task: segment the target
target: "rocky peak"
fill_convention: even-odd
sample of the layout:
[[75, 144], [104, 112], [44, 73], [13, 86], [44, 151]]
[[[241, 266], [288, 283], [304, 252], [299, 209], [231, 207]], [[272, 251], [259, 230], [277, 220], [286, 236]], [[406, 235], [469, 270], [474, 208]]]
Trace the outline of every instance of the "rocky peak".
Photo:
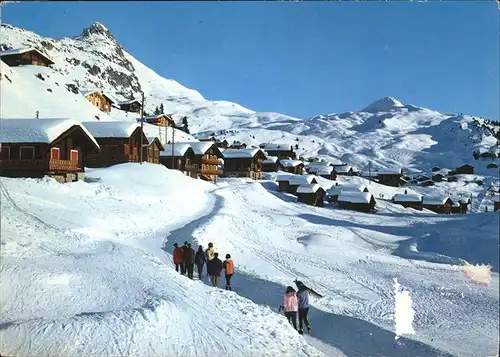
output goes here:
[[94, 22], [89, 28], [84, 29], [81, 36], [85, 38], [99, 37], [104, 38], [116, 43], [116, 40], [113, 35], [105, 26], [98, 22]]
[[374, 102], [362, 110], [362, 112], [384, 112], [393, 110], [399, 108], [403, 108], [404, 104], [396, 98], [388, 96]]

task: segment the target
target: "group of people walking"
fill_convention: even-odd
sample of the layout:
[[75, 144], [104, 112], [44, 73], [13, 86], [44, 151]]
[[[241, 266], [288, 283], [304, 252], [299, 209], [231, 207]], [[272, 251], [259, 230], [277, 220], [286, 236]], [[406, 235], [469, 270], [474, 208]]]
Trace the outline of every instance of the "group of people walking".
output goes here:
[[223, 262], [218, 258], [219, 254], [215, 250], [212, 243], [208, 243], [208, 248], [204, 251], [202, 245], [199, 245], [196, 252], [191, 248], [191, 244], [186, 241], [182, 247], [179, 247], [177, 243], [174, 244], [173, 259], [176, 271], [188, 276], [191, 279], [193, 279], [194, 270], [194, 266], [196, 263], [199, 278], [201, 281], [204, 266], [206, 263], [207, 269], [207, 273], [213, 286], [218, 287], [220, 277], [222, 270], [224, 270], [226, 281], [226, 290], [231, 290], [231, 278], [234, 272], [234, 263], [231, 258], [230, 254], [226, 254], [224, 262]]

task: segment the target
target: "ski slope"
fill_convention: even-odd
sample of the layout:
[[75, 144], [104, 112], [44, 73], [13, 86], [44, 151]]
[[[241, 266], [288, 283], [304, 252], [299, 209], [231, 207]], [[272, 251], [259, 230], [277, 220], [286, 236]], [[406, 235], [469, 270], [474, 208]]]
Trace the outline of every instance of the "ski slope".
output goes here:
[[[293, 196], [276, 191], [276, 183], [271, 180], [256, 182], [244, 179], [220, 180], [216, 185], [187, 177], [158, 165], [121, 164], [110, 168], [87, 170], [87, 181], [62, 185], [50, 180], [0, 178], [1, 192], [2, 279], [1, 283], [0, 352], [7, 355], [143, 355], [202, 356], [224, 353], [237, 356], [394, 356], [492, 356], [498, 347], [498, 266], [494, 267], [491, 283], [487, 286], [473, 284], [462, 272], [464, 261], [487, 264], [498, 258], [498, 213], [445, 216], [405, 209], [380, 199], [378, 214], [364, 214], [327, 207], [319, 208], [297, 203]], [[233, 292], [211, 288], [206, 277], [192, 281], [176, 273], [171, 262], [173, 243], [186, 241], [205, 246], [211, 241], [222, 256], [229, 252], [235, 261], [236, 273], [232, 280]], [[285, 289], [297, 277], [325, 296], [321, 299], [311, 299], [310, 320], [313, 327], [312, 335], [299, 336], [277, 310]], [[394, 340], [394, 277], [411, 296], [415, 312], [414, 333]], [[472, 256], [464, 256], [472, 245], [484, 246]], [[427, 241], [429, 235], [453, 235], [448, 239]], [[405, 255], [409, 250], [413, 254], [409, 260]], [[420, 252], [422, 246], [434, 249]]]

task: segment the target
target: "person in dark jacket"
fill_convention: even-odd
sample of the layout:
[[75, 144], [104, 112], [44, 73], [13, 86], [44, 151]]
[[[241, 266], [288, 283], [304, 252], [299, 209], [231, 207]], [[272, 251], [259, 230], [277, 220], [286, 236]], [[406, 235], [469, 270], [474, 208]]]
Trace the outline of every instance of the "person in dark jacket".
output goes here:
[[175, 266], [176, 271], [179, 272], [179, 268], [181, 268], [181, 274], [183, 270], [183, 268], [182, 268], [184, 263], [183, 252], [182, 248], [178, 247], [178, 243], [174, 243], [173, 259]]
[[221, 272], [223, 268], [223, 264], [221, 260], [218, 257], [218, 253], [214, 253], [214, 257], [210, 262], [210, 263], [207, 267], [209, 270], [208, 274], [210, 275], [211, 282], [214, 287], [218, 287], [218, 282]]
[[203, 249], [203, 245], [199, 245], [198, 249], [195, 256], [195, 263], [197, 266], [199, 278], [201, 280], [203, 269], [203, 267], [206, 261], [206, 255]]
[[188, 254], [188, 242], [186, 241], [185, 240], [184, 244], [181, 249], [182, 249], [183, 256], [184, 258], [183, 264], [181, 266], [181, 274], [185, 275], [187, 273], [187, 269], [185, 261], [185, 255]]
[[305, 324], [307, 328], [309, 334], [311, 331], [311, 327], [307, 317], [309, 309], [309, 289], [300, 281], [296, 281], [296, 285], [298, 289], [297, 293], [296, 293], [298, 301], [299, 328], [299, 333], [302, 334], [303, 332], [303, 325]]
[[193, 249], [192, 250], [191, 245], [192, 244], [188, 243], [187, 248], [184, 252], [184, 256], [188, 278], [193, 279], [193, 274], [195, 257], [195, 253]]

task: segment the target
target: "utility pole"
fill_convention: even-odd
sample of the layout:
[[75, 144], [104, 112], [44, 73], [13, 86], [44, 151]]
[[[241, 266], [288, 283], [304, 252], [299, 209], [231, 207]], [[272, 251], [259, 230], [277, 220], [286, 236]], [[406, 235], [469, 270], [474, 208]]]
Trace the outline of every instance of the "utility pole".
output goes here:
[[36, 113], [36, 117], [38, 120], [39, 116], [39, 112], [37, 109]]
[[144, 134], [143, 130], [144, 116], [144, 92], [142, 92], [142, 96], [141, 115], [141, 125], [140, 143], [141, 141], [140, 150], [140, 165], [142, 165], [143, 159], [143, 138]]
[[175, 169], [174, 151], [174, 147], [175, 131], [175, 126], [174, 122], [171, 126], [172, 130], [172, 149], [171, 153], [172, 157], [172, 169]]
[[369, 181], [369, 185], [371, 185], [371, 162], [370, 160], [368, 165], [369, 171], [369, 175], [368, 179]]

